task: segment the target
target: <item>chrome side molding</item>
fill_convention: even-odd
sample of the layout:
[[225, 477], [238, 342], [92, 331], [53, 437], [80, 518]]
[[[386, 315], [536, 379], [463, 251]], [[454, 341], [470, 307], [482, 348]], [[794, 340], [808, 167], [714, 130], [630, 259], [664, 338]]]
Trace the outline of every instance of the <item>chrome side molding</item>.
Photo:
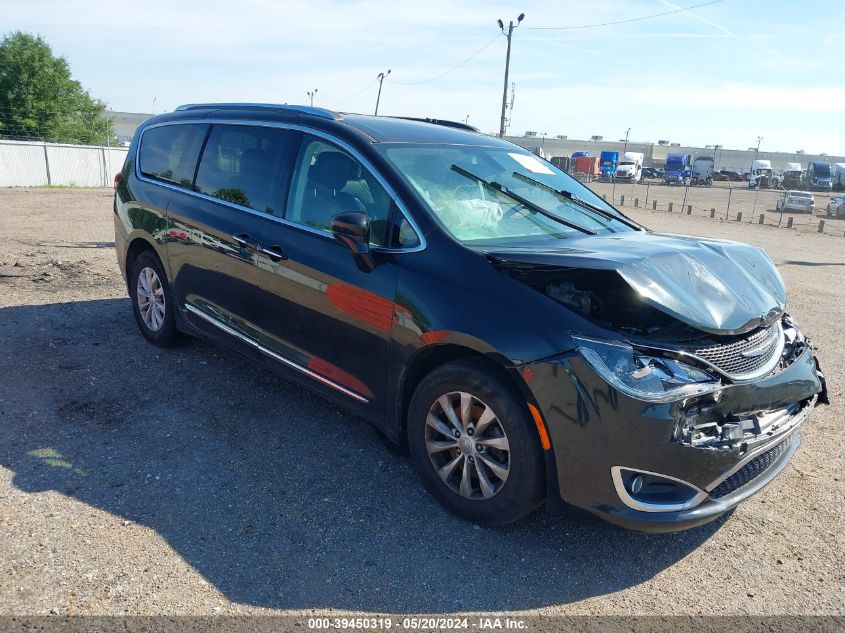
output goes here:
[[264, 354], [358, 401], [365, 403], [370, 402], [367, 398], [281, 355], [212, 316], [200, 309], [189, 303], [185, 303], [185, 308], [191, 313], [213, 325], [222, 331], [233, 336]]

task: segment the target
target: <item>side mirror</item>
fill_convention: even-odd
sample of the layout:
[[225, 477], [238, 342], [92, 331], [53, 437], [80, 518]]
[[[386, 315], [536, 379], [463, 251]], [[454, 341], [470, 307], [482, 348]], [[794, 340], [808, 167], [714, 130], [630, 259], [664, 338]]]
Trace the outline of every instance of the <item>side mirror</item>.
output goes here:
[[363, 272], [371, 272], [375, 267], [375, 262], [369, 248], [370, 222], [367, 214], [359, 212], [346, 212], [335, 215], [331, 220], [331, 230], [334, 237], [337, 241], [347, 247], [351, 252], [358, 268]]

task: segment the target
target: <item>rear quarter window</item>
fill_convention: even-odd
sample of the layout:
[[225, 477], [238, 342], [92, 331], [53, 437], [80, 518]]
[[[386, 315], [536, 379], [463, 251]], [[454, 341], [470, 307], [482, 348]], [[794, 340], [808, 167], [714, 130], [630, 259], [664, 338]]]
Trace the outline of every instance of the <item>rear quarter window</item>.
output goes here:
[[192, 186], [194, 173], [201, 148], [208, 126], [200, 124], [185, 124], [160, 126], [148, 129], [143, 133], [139, 151], [139, 167], [142, 174], [149, 177], [165, 181], [187, 188]]

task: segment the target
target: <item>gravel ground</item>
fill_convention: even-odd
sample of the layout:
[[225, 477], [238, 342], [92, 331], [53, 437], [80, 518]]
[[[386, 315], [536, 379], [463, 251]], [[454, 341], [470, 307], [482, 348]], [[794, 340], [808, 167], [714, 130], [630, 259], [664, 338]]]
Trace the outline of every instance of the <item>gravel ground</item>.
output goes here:
[[64, 189], [0, 190], [0, 393], [0, 614], [172, 614], [305, 613], [335, 611], [441, 613], [496, 610], [559, 614], [843, 614], [843, 433], [845, 238], [647, 211], [632, 214], [653, 229], [738, 239], [765, 247], [781, 270], [790, 291], [790, 309], [814, 341], [828, 377], [832, 406], [819, 408], [812, 416], [801, 448], [787, 469], [763, 492], [718, 522], [680, 534], [644, 536], [538, 513], [517, 525], [483, 530], [445, 513], [423, 490], [404, 455], [388, 446], [371, 427], [301, 388], [266, 374], [245, 360], [198, 340], [168, 351], [148, 345], [136, 331], [114, 257], [110, 190]]
[[749, 190], [746, 183], [715, 182], [712, 187], [683, 187], [662, 185], [657, 181], [651, 180], [637, 184], [613, 184], [595, 181], [588, 185], [610, 202], [615, 197], [616, 204], [621, 203], [623, 195], [625, 212], [633, 208], [635, 198], [639, 199], [639, 207], [651, 209], [656, 200], [659, 210], [668, 211], [669, 202], [673, 204], [673, 212], [679, 215], [686, 212], [686, 206], [692, 206], [692, 215], [709, 218], [710, 209], [715, 209], [716, 217], [734, 220], [741, 211], [743, 223], [758, 223], [762, 213], [764, 224], [785, 226], [792, 216], [795, 231], [817, 233], [820, 219], [825, 221], [824, 232], [839, 237], [845, 236], [845, 217], [827, 217], [827, 206], [834, 194], [814, 191], [815, 208], [812, 213], [787, 211], [782, 215], [776, 211], [776, 202], [782, 198], [783, 192], [774, 190]]

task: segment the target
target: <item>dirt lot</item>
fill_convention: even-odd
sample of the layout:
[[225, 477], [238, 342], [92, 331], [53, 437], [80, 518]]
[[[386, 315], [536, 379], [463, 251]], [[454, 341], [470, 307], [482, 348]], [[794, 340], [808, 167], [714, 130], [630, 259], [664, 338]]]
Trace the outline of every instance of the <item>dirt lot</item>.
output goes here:
[[785, 226], [792, 216], [794, 230], [804, 232], [818, 232], [819, 220], [825, 220], [824, 232], [839, 237], [845, 236], [845, 220], [842, 216], [830, 218], [826, 216], [828, 203], [835, 194], [814, 192], [815, 208], [813, 213], [784, 212], [782, 216], [776, 209], [777, 201], [783, 197], [783, 191], [765, 189], [758, 191], [748, 188], [746, 183], [715, 182], [712, 187], [697, 186], [693, 187], [667, 186], [655, 180], [634, 184], [613, 184], [595, 181], [588, 183], [590, 187], [609, 201], [615, 199], [617, 205], [624, 201], [624, 210], [630, 210], [638, 199], [640, 208], [651, 209], [656, 200], [659, 210], [667, 211], [671, 202], [673, 207], [672, 211], [677, 214], [685, 214], [688, 207], [692, 206], [692, 216], [709, 217], [711, 209], [715, 209], [716, 218], [736, 220], [738, 213], [742, 213], [742, 223], [758, 223], [762, 214], [764, 223], [773, 226]]
[[172, 351], [153, 348], [137, 334], [114, 256], [110, 190], [0, 190], [0, 477], [0, 614], [121, 614], [308, 613], [317, 610], [444, 613], [493, 609], [575, 614], [845, 614], [843, 479], [845, 237], [624, 208], [653, 229], [738, 239], [765, 247], [781, 270], [790, 291], [789, 308], [813, 340], [828, 377], [832, 406], [819, 408], [811, 418], [800, 451], [779, 478], [730, 517], [681, 534], [654, 536], [623, 532], [541, 514], [505, 529], [480, 529], [447, 514], [423, 490], [404, 455], [388, 447], [368, 425], [299, 388], [258, 370], [249, 362], [198, 340]]

